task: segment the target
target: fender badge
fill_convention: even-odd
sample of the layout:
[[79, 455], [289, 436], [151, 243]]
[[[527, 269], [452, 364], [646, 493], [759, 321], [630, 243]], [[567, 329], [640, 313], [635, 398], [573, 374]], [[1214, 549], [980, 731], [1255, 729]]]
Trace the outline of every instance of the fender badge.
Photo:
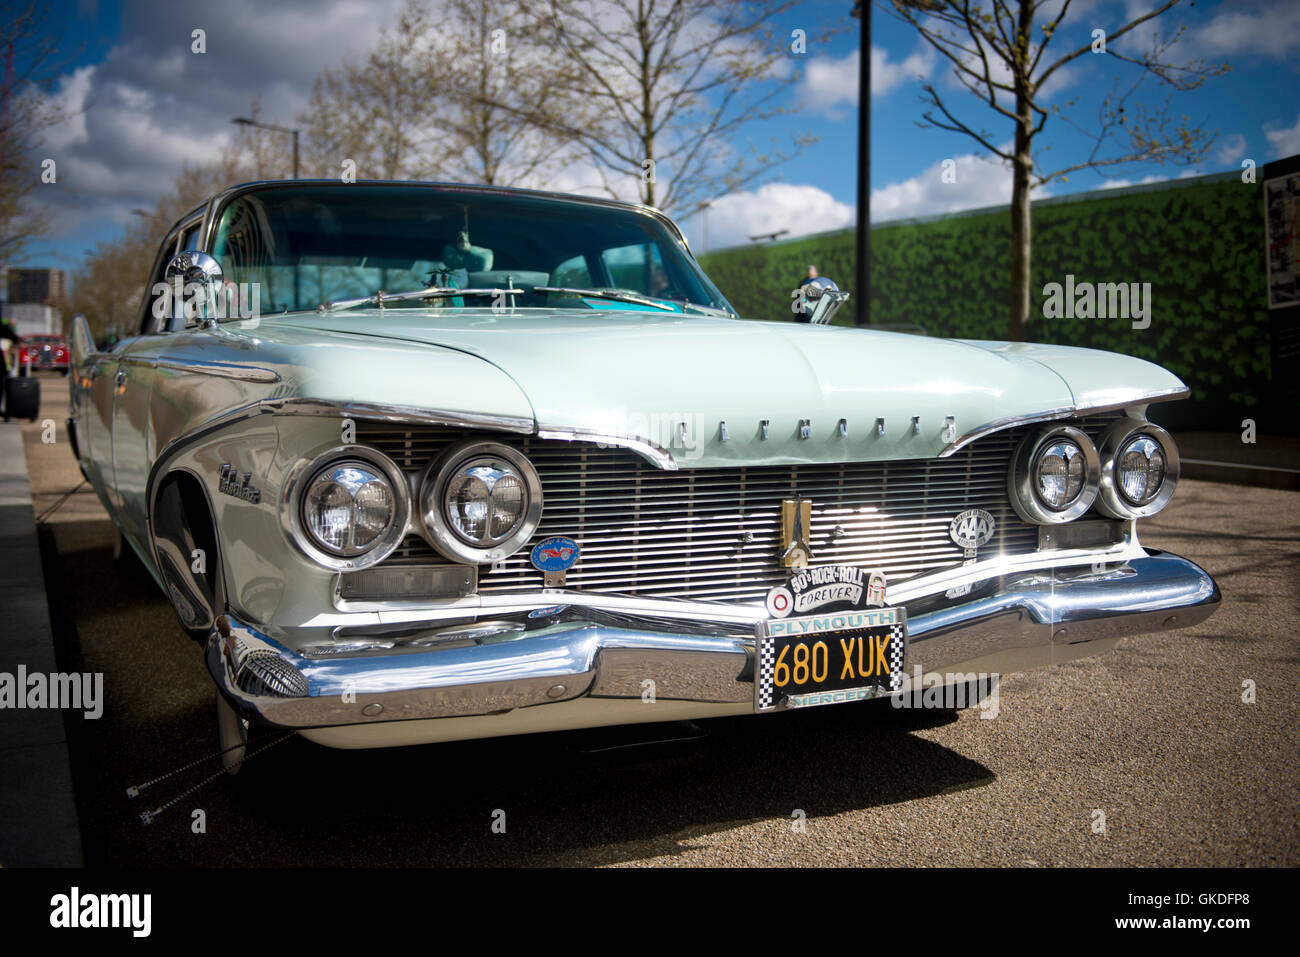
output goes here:
[[531, 611], [527, 614], [528, 619], [533, 619], [551, 617], [559, 614], [569, 607], [568, 605], [553, 605]]
[[227, 463], [221, 466], [218, 485], [219, 492], [253, 504], [260, 503], [261, 490], [257, 487], [250, 484], [252, 476], [252, 472], [245, 472], [242, 477], [242, 483], [236, 469], [231, 464]]
[[774, 618], [784, 618], [793, 613], [807, 613], [817, 609], [836, 610], [852, 610], [870, 606], [883, 606], [885, 602], [886, 578], [881, 571], [868, 571], [844, 564], [803, 569], [791, 575], [787, 584], [770, 589], [766, 599], [767, 612]]
[[572, 539], [560, 536], [548, 538], [540, 542], [531, 550], [530, 559], [533, 566], [544, 573], [544, 587], [560, 587], [564, 585], [567, 570], [574, 566], [578, 560], [580, 553], [579, 545]]

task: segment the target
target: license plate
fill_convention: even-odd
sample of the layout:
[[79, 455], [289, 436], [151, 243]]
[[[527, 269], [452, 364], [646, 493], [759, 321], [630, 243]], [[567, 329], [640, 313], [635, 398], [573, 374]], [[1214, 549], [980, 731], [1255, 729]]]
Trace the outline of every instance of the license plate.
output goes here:
[[763, 712], [792, 707], [809, 707], [862, 700], [901, 689], [906, 663], [906, 611], [901, 608], [884, 607], [826, 613], [803, 617], [770, 619], [759, 623], [756, 630], [755, 711]]

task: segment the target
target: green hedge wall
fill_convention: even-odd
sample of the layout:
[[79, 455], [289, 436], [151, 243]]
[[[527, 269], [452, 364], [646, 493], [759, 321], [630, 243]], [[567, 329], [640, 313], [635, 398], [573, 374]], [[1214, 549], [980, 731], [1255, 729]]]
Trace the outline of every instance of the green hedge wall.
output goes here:
[[[1033, 341], [1085, 346], [1124, 353], [1157, 362], [1179, 375], [1193, 389], [1193, 402], [1172, 405], [1152, 414], [1172, 427], [1239, 430], [1242, 417], [1258, 417], [1269, 393], [1270, 355], [1265, 283], [1261, 189], [1231, 174], [1174, 181], [1154, 187], [1101, 191], [1034, 203], [1031, 296], [1037, 307], [1025, 337]], [[1000, 209], [931, 220], [881, 224], [872, 228], [871, 322], [882, 324], [917, 324], [933, 336], [1006, 339], [1010, 273], [1010, 212]], [[790, 295], [811, 262], [845, 288], [852, 289], [856, 258], [852, 229], [758, 247], [740, 247], [701, 256], [704, 267], [743, 317], [790, 320]], [[1045, 283], [1065, 283], [1068, 273], [1078, 282], [1151, 282], [1151, 326], [1139, 331], [1126, 319], [1045, 319], [1041, 313]], [[837, 325], [854, 323], [852, 300], [836, 318]]]

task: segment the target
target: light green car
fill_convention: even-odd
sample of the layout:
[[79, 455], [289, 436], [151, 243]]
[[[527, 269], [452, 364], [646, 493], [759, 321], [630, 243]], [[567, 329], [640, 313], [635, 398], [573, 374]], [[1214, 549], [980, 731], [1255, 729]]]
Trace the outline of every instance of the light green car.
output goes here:
[[227, 767], [238, 768], [250, 724], [294, 729], [325, 746], [375, 747], [596, 726], [794, 710], [940, 687], [1098, 652], [1125, 635], [1191, 625], [1209, 616], [1221, 600], [1215, 582], [1191, 561], [1141, 547], [1135, 521], [1166, 506], [1178, 479], [1178, 453], [1167, 432], [1146, 420], [1148, 404], [1187, 396], [1185, 385], [1164, 369], [1130, 357], [1059, 346], [942, 340], [828, 324], [846, 294], [824, 279], [794, 291], [791, 323], [742, 321], [701, 270], [676, 225], [655, 210], [610, 201], [486, 187], [301, 181], [244, 185], [221, 193], [180, 220], [160, 247], [136, 336], [96, 353], [83, 323], [75, 328], [71, 426], [78, 460], [121, 534], [164, 590], [215, 679]]

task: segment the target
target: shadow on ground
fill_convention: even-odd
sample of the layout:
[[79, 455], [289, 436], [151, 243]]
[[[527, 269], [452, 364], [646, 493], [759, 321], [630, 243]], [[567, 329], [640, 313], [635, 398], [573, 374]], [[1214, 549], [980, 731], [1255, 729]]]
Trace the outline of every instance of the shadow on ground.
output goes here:
[[[213, 691], [196, 646], [178, 629], [170, 608], [144, 573], [113, 568], [107, 522], [70, 523], [42, 530], [42, 547], [62, 668], [105, 672], [106, 709], [98, 722], [69, 717], [76, 791], [88, 866], [177, 865], [349, 866], [597, 864], [682, 853], [696, 837], [758, 819], [789, 820], [797, 807], [813, 818], [906, 801], [989, 783], [989, 769], [910, 732], [957, 719], [952, 714], [895, 711], [882, 702], [797, 713], [701, 722], [702, 735], [687, 725], [564, 733], [373, 751], [334, 751], [291, 736], [250, 759], [241, 773], [201, 783], [219, 769], [211, 759], [152, 784], [134, 801], [125, 791], [196, 761], [216, 750]], [[677, 741], [636, 747], [619, 747], [654, 734]], [[138, 817], [180, 798], [148, 826]], [[505, 834], [491, 830], [497, 810], [505, 811]], [[195, 810], [202, 810], [207, 832], [194, 833]], [[256, 741], [273, 742], [279, 735], [267, 732]]]

